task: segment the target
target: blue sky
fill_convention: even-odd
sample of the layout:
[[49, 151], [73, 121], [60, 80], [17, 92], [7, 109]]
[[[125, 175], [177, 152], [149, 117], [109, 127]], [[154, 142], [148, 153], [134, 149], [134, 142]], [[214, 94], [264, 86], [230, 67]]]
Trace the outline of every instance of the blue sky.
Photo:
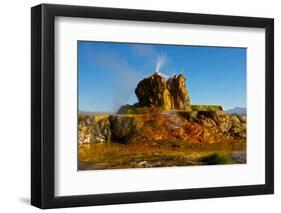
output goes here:
[[163, 62], [160, 68], [160, 72], [166, 75], [172, 75], [182, 73], [185, 75], [187, 88], [191, 99], [191, 104], [213, 104], [222, 105], [225, 110], [236, 107], [246, 107], [246, 48], [234, 48], [195, 46], [164, 45], [154, 44], [118, 43], [108, 42], [78, 41], [78, 77], [79, 85], [78, 92], [79, 110], [97, 112], [110, 112], [117, 111], [122, 104], [134, 104], [137, 100], [134, 91], [138, 82], [145, 77], [149, 76], [155, 72], [157, 59], [161, 58]]

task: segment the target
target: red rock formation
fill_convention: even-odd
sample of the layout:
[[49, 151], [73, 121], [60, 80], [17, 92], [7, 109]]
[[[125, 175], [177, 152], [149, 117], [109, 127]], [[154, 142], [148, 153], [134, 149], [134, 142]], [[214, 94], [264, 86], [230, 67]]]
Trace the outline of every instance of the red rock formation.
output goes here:
[[139, 101], [138, 105], [141, 107], [148, 107], [159, 108], [163, 110], [185, 110], [190, 111], [190, 100], [186, 86], [185, 81], [185, 77], [181, 74], [170, 78], [166, 80], [161, 74], [155, 72], [151, 77], [145, 78], [139, 82], [135, 91], [137, 97]]

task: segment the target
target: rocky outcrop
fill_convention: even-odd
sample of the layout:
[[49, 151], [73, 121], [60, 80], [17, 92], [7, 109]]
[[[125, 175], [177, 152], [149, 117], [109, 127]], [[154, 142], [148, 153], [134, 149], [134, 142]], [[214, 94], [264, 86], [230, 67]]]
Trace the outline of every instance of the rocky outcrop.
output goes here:
[[215, 129], [224, 134], [227, 135], [234, 137], [242, 138], [246, 138], [246, 132], [247, 128], [246, 123], [247, 119], [246, 115], [234, 115], [228, 114], [222, 111], [199, 111], [185, 112], [181, 111], [183, 112], [178, 112], [179, 115], [191, 122], [195, 122], [200, 124], [204, 127]]
[[170, 78], [166, 80], [163, 76], [156, 72], [153, 75], [140, 81], [137, 86], [135, 90], [136, 95], [139, 101], [138, 104], [141, 107], [147, 107], [158, 108], [164, 110], [190, 110], [190, 99], [186, 88], [185, 81], [185, 77], [181, 74]]
[[87, 115], [79, 114], [79, 143], [100, 143], [113, 141], [123, 143], [127, 142], [133, 135], [137, 133], [140, 128], [143, 124], [143, 120], [137, 116], [123, 115], [101, 115], [97, 114]]
[[156, 72], [148, 78], [145, 78], [139, 82], [135, 90], [135, 93], [139, 101], [133, 105], [124, 105], [120, 107], [117, 113], [120, 114], [139, 114], [154, 113], [164, 111], [174, 110], [195, 111], [223, 111], [222, 107], [218, 105], [190, 105], [190, 99], [186, 85], [186, 81], [185, 77], [181, 74], [169, 78], [162, 76], [160, 73]]
[[173, 77], [168, 79], [167, 82], [167, 87], [170, 94], [171, 100], [170, 99], [171, 105], [171, 109], [174, 110], [174, 109], [179, 110], [185, 110], [189, 111], [191, 110], [190, 105], [190, 99], [187, 88], [186, 87], [186, 81], [185, 77], [181, 74], [180, 75], [176, 75]]
[[188, 142], [196, 143], [200, 142], [205, 143], [213, 143], [225, 141], [230, 141], [234, 139], [242, 140], [246, 139], [246, 115], [234, 115], [225, 113], [220, 105], [190, 105], [190, 99], [185, 82], [185, 78], [182, 74], [167, 78], [156, 72], [153, 75], [140, 81], [135, 90], [138, 99], [138, 103], [131, 105], [124, 105], [119, 109], [118, 114], [112, 115], [79, 115], [79, 143], [100, 143], [107, 142], [130, 143], [142, 143], [179, 140], [183, 143]]
[[112, 115], [113, 116], [109, 116], [108, 120], [109, 120], [111, 132], [112, 132], [111, 137], [113, 141], [115, 141], [123, 143], [127, 142], [130, 138], [132, 138], [135, 133], [137, 133], [138, 129], [143, 125], [142, 121], [137, 117], [132, 116]]
[[79, 143], [90, 143], [107, 142], [111, 141], [111, 133], [110, 122], [107, 115], [79, 115]]
[[151, 143], [167, 141], [179, 140], [183, 143], [187, 142], [198, 143], [213, 143], [225, 141], [230, 141], [233, 139], [237, 139], [242, 140], [246, 139], [246, 116], [236, 115], [231, 115], [221, 111], [167, 111], [163, 112], [153, 113], [147, 114], [117, 115], [79, 115], [79, 143], [100, 143], [107, 142], [130, 143]]

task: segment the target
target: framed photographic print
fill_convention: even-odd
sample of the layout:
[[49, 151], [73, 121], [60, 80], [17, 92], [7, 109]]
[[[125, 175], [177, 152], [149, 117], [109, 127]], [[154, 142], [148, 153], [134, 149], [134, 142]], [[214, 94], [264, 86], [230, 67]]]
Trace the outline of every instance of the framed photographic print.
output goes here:
[[154, 11], [43, 4], [31, 8], [31, 43], [32, 57], [31, 70], [32, 81], [31, 200], [32, 205], [42, 208], [52, 208], [97, 205], [146, 202], [268, 194], [274, 193], [274, 20], [269, 18], [245, 17]]

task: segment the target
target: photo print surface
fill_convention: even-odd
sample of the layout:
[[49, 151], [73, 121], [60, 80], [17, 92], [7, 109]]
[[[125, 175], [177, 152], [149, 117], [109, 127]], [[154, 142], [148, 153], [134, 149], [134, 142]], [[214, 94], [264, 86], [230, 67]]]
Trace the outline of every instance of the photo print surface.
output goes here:
[[78, 77], [78, 116], [77, 120], [78, 138], [78, 170], [124, 169], [137, 168], [214, 165], [226, 164], [230, 166], [234, 164], [245, 164], [247, 160], [246, 150], [247, 142], [246, 88], [246, 48], [151, 44], [88, 41], [77, 41]]

